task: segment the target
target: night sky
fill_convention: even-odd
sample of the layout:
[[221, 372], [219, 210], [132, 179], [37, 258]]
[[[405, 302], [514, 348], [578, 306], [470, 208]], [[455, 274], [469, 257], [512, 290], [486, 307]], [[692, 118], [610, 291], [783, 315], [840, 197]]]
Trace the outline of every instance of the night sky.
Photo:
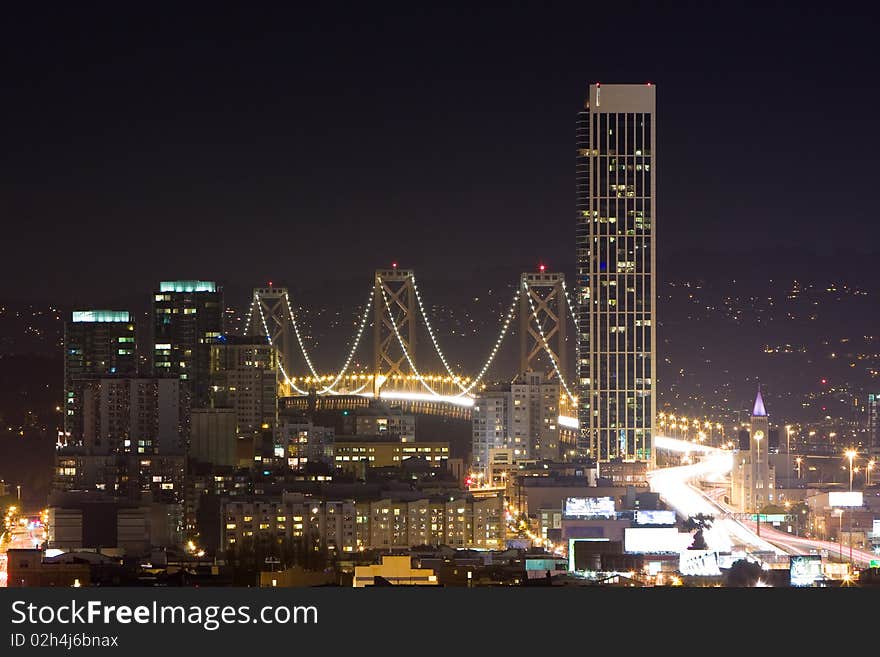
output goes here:
[[5, 11], [0, 29], [4, 81], [0, 87], [0, 213], [3, 228], [0, 297], [86, 304], [151, 291], [162, 278], [210, 278], [247, 288], [270, 279], [318, 288], [326, 278], [367, 290], [372, 269], [396, 260], [436, 286], [486, 273], [528, 270], [539, 260], [572, 273], [574, 262], [574, 122], [590, 82], [655, 83], [658, 90], [658, 248], [665, 259], [695, 248], [709, 252], [781, 245], [805, 251], [876, 247], [877, 80], [876, 17], [834, 7], [761, 6], [735, 11], [699, 4], [646, 5], [581, 2], [576, 10], [520, 4], [451, 8], [329, 3], [325, 9], [204, 6], [186, 9], [168, 4], [38, 7]]

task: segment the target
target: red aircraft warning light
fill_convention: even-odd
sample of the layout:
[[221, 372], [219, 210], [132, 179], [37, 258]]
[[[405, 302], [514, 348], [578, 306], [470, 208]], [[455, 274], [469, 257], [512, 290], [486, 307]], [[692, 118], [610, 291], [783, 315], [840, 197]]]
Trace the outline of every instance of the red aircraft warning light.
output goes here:
[[546, 267], [544, 264], [540, 264], [539, 267], [539, 271], [542, 273], [544, 273], [546, 269]]

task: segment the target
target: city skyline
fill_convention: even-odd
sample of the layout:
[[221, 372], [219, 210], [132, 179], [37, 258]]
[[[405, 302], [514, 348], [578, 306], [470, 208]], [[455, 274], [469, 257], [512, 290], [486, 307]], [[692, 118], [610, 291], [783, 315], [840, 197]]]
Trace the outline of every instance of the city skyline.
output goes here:
[[870, 172], [876, 131], [864, 130], [880, 92], [867, 82], [873, 22], [836, 8], [655, 6], [635, 2], [594, 7], [354, 7], [182, 9], [168, 17], [153, 8], [16, 10], [13, 33], [0, 47], [18, 63], [3, 91], [6, 153], [0, 208], [7, 218], [0, 279], [0, 588], [223, 587], [274, 589], [408, 587], [880, 587], [880, 340]]

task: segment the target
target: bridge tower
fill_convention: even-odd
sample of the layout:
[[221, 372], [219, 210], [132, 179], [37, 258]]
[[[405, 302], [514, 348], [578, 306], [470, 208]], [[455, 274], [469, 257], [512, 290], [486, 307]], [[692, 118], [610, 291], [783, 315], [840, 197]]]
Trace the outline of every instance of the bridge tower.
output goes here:
[[391, 269], [380, 269], [375, 271], [374, 288], [373, 347], [374, 377], [373, 392], [377, 396], [385, 383], [396, 376], [403, 377], [414, 374], [400, 345], [397, 335], [414, 363], [416, 359], [417, 309], [412, 270], [402, 270], [395, 267]]
[[[558, 366], [563, 379], [567, 382], [567, 351], [566, 346], [567, 306], [564, 287], [564, 274], [545, 272], [542, 265], [540, 272], [526, 272], [521, 274], [520, 306], [519, 310], [520, 324], [520, 373], [535, 368], [534, 364], [545, 351], [544, 339]], [[548, 357], [545, 361], [545, 375], [549, 378], [557, 376], [554, 368]], [[539, 329], [539, 325], [543, 331], [543, 340]]]
[[278, 352], [278, 359], [288, 376], [292, 376], [295, 345], [295, 338], [292, 333], [290, 318], [289, 298], [287, 289], [283, 287], [254, 288], [254, 302], [251, 310], [249, 323], [245, 328], [245, 335], [267, 335]]

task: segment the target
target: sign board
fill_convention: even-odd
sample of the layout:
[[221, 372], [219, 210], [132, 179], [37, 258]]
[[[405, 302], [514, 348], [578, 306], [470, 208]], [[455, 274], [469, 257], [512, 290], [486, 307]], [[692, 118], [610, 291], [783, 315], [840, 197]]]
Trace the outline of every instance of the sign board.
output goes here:
[[624, 551], [628, 553], [645, 554], [672, 553], [679, 553], [687, 549], [694, 539], [688, 532], [680, 532], [674, 527], [635, 527], [624, 529]]
[[719, 567], [718, 552], [707, 550], [686, 550], [680, 553], [679, 566], [679, 571], [682, 575], [695, 576], [719, 576], [721, 572]]
[[[780, 523], [785, 522], [788, 517], [786, 514], [760, 514], [760, 522], [775, 523]], [[759, 516], [753, 513], [750, 517], [751, 521], [756, 522]]]
[[668, 510], [637, 510], [634, 514], [634, 520], [637, 525], [676, 525], [676, 516], [674, 511]]
[[829, 506], [834, 507], [859, 507], [863, 505], [862, 491], [833, 491], [835, 492], [828, 492]]
[[565, 517], [593, 517], [616, 518], [616, 513], [614, 500], [610, 497], [570, 497], [565, 500], [564, 513]]
[[799, 555], [790, 557], [790, 585], [794, 587], [813, 586], [815, 582], [821, 579], [823, 575], [822, 568], [822, 558], [818, 555]]

